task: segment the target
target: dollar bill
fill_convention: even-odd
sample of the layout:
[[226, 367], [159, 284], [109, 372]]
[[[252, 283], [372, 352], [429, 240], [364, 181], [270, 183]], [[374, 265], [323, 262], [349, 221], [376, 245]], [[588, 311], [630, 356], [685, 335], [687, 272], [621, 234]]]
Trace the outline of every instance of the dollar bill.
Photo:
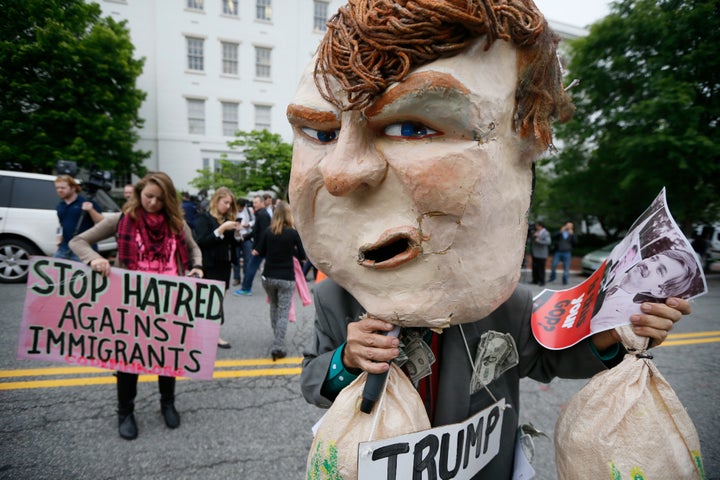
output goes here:
[[518, 365], [519, 361], [519, 356], [516, 344], [513, 337], [509, 333], [505, 333], [505, 338], [508, 343], [509, 347], [505, 356], [502, 360], [499, 366], [496, 370], [494, 378], [497, 378], [514, 366]]
[[488, 331], [482, 335], [477, 350], [475, 361], [475, 368], [471, 379], [470, 388], [471, 394], [475, 393], [518, 363], [519, 358], [516, 346], [513, 337], [508, 333], [502, 333], [494, 331]]
[[415, 383], [426, 376], [430, 375], [432, 365], [435, 361], [435, 357], [431, 349], [420, 337], [416, 337], [409, 340], [406, 339], [407, 344], [404, 350], [407, 357], [404, 367], [408, 373], [412, 382]]

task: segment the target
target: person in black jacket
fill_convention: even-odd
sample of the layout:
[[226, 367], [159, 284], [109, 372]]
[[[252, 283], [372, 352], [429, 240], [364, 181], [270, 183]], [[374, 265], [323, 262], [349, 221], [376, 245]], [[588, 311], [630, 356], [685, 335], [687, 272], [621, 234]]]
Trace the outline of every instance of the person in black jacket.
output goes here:
[[[234, 194], [227, 187], [220, 187], [215, 192], [210, 201], [208, 211], [200, 214], [195, 218], [195, 232], [196, 240], [202, 251], [204, 278], [225, 282], [226, 291], [229, 287], [229, 282], [232, 265], [236, 260], [236, 247], [237, 243], [234, 236], [237, 225], [236, 219], [237, 213], [237, 207]], [[230, 348], [230, 344], [222, 338], [218, 338], [218, 348]]]
[[[265, 203], [262, 196], [257, 195], [253, 199], [253, 207], [255, 215], [255, 223], [252, 234], [253, 238], [253, 249], [257, 246], [261, 235], [270, 224], [271, 218], [269, 213], [266, 208]], [[254, 277], [262, 262], [265, 257], [253, 255], [247, 267], [243, 281], [240, 289], [233, 291], [234, 295], [243, 296], [250, 296], [251, 294]]]
[[578, 243], [575, 235], [573, 222], [569, 221], [563, 225], [560, 231], [555, 234], [553, 241], [556, 247], [553, 257], [551, 268], [550, 282], [554, 282], [556, 278], [556, 270], [559, 263], [562, 262], [564, 268], [562, 280], [563, 285], [568, 285], [570, 264], [572, 255], [572, 248]]
[[275, 336], [271, 351], [271, 357], [275, 360], [286, 356], [285, 341], [290, 308], [295, 288], [295, 277], [293, 259], [296, 255], [301, 262], [305, 259], [305, 253], [298, 233], [294, 228], [292, 216], [288, 205], [284, 202], [278, 202], [275, 208], [270, 226], [263, 232], [258, 243], [253, 251], [253, 256], [265, 256], [265, 263], [262, 279], [262, 284], [270, 300], [270, 315], [271, 325]]

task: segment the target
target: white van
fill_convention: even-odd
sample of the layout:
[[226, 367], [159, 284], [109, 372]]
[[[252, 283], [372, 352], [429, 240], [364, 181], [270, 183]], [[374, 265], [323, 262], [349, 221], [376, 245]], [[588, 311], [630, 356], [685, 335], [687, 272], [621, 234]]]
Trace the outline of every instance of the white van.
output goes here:
[[[56, 239], [59, 223], [56, 211], [56, 206], [60, 200], [55, 191], [54, 184], [56, 176], [15, 171], [0, 170], [0, 283], [24, 282], [27, 278], [30, 256], [35, 255], [52, 256], [57, 249]], [[100, 206], [103, 212], [117, 212], [121, 210], [105, 191], [97, 190], [94, 199]], [[112, 238], [97, 244], [100, 252], [106, 254], [117, 250], [116, 239]]]

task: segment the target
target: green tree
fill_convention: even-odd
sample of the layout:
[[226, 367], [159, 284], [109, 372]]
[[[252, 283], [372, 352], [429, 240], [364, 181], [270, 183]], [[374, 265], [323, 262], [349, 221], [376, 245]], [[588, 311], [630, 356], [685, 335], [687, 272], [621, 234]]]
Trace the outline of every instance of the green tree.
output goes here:
[[142, 162], [150, 153], [135, 150], [139, 129], [143, 123], [137, 112], [146, 94], [134, 86], [137, 78], [141, 73], [144, 60], [133, 59], [134, 49], [125, 23], [102, 17], [97, 3], [88, 4], [81, 0], [29, 0], [19, 1], [0, 0], [3, 24], [0, 34], [0, 164], [18, 163], [26, 170], [50, 172], [58, 159], [73, 160], [81, 167], [93, 166], [118, 173], [143, 173]]
[[572, 41], [570, 48], [569, 78], [581, 80], [579, 85], [570, 91], [577, 108], [573, 121], [557, 128], [557, 135], [564, 145], [553, 163], [554, 173], [550, 203], [558, 209], [574, 213], [574, 218], [590, 212], [599, 219], [606, 231], [612, 234], [627, 228], [665, 185], [667, 189], [668, 204], [675, 218], [686, 230], [693, 221], [717, 219], [720, 211], [720, 54], [720, 3], [716, 0], [623, 0], [613, 4], [611, 14], [591, 27], [589, 36]]
[[266, 130], [248, 132], [240, 131], [236, 133], [236, 139], [227, 143], [230, 148], [239, 148], [243, 155], [243, 160], [235, 161], [224, 159], [220, 160], [217, 170], [213, 172], [208, 169], [197, 170], [199, 175], [191, 181], [192, 185], [201, 190], [205, 189], [210, 190], [223, 186], [230, 188], [237, 196], [244, 196], [249, 192], [271, 190], [275, 192], [278, 198], [287, 199], [292, 157], [292, 145], [285, 143], [280, 135], [271, 133]]

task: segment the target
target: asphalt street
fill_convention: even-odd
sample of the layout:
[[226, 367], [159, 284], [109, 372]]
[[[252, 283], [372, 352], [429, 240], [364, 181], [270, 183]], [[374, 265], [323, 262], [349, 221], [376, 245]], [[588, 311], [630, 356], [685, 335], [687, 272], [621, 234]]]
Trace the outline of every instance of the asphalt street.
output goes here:
[[[214, 479], [304, 479], [306, 457], [312, 441], [311, 428], [324, 412], [304, 402], [299, 391], [299, 367], [302, 348], [312, 333], [313, 306], [302, 307], [296, 299], [297, 322], [290, 324], [288, 332], [289, 357], [273, 363], [269, 355], [272, 336], [268, 318], [268, 308], [258, 277], [252, 297], [226, 297], [227, 322], [222, 328], [222, 337], [232, 343], [232, 349], [218, 351], [213, 381], [187, 380], [178, 381], [176, 403], [183, 421], [177, 430], [166, 429], [159, 411], [159, 397], [154, 379], [141, 377], [135, 413], [140, 431], [138, 439], [129, 442], [118, 437], [114, 378], [109, 371], [85, 370], [60, 364], [16, 359], [19, 329], [25, 293], [25, 285], [0, 285], [0, 459], [0, 479], [140, 479], [145, 480]], [[699, 434], [708, 479], [720, 479], [720, 415], [716, 406], [720, 393], [718, 382], [719, 349], [720, 273], [708, 277], [709, 293], [693, 301], [694, 314], [678, 324], [665, 346], [655, 349], [655, 363], [674, 389], [693, 420]], [[587, 382], [583, 380], [555, 380], [547, 385], [523, 379], [521, 417], [549, 435], [536, 440], [536, 479], [549, 480], [556, 478], [552, 435], [556, 418], [571, 396]], [[584, 278], [572, 275], [571, 285]], [[642, 442], [644, 432], [638, 432], [638, 442]], [[530, 286], [537, 294], [540, 287]]]

